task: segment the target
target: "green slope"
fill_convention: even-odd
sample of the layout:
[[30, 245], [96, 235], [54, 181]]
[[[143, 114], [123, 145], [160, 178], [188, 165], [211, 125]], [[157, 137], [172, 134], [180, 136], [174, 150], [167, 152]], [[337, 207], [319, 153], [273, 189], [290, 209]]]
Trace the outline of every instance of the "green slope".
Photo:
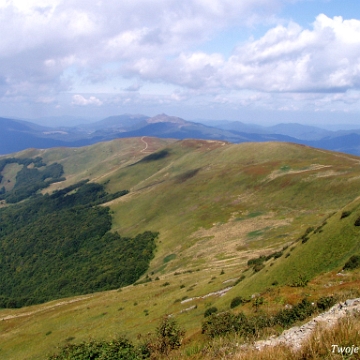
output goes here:
[[[38, 311], [38, 316], [22, 316], [1, 322], [0, 332], [3, 350], [11, 360], [24, 358], [17, 336], [21, 335], [23, 342], [32, 346], [32, 358], [50, 351], [59, 343], [64, 344], [67, 337], [75, 337], [76, 341], [86, 340], [90, 337], [111, 338], [114, 334], [125, 333], [134, 339], [137, 334], [152, 331], [164, 313], [173, 313], [190, 335], [199, 331], [205, 310], [211, 303], [222, 309], [228, 309], [231, 299], [238, 295], [246, 296], [272, 288], [296, 283], [300, 276], [310, 279], [319, 274], [332, 270], [339, 271], [352, 253], [358, 251], [358, 228], [352, 224], [360, 214], [359, 201], [360, 165], [358, 157], [286, 143], [249, 143], [237, 145], [214, 141], [185, 140], [176, 142], [151, 138], [135, 138], [118, 140], [79, 149], [66, 149], [30, 150], [20, 154], [25, 157], [41, 156], [46, 163], [56, 162], [63, 165], [66, 181], [52, 185], [43, 191], [48, 193], [86, 178], [104, 184], [109, 193], [129, 188], [129, 194], [105, 204], [111, 207], [113, 219], [112, 230], [123, 236], [132, 236], [147, 230], [159, 232], [155, 255], [147, 274], [153, 280], [144, 284], [125, 288], [120, 292], [115, 291], [97, 294], [81, 301], [75, 306], [68, 302], [45, 311], [45, 305], [21, 310], [1, 310], [0, 318]], [[246, 265], [249, 259], [281, 250], [284, 246], [288, 246], [281, 257], [267, 261], [261, 271], [255, 273]], [[204, 298], [199, 297], [231, 286], [243, 273], [246, 278], [222, 297], [214, 295]], [[306, 242], [297, 241], [308, 228], [321, 226], [326, 218], [326, 223], [319, 231], [310, 233]], [[353, 210], [350, 216], [340, 220], [343, 210]], [[180, 301], [186, 297], [195, 299], [186, 303]], [[186, 310], [193, 305], [197, 305], [196, 309]]]
[[[247, 270], [247, 278], [232, 291], [245, 296], [248, 296], [254, 293], [260, 292], [267, 288], [284, 285], [293, 286], [300, 286], [303, 280], [310, 280], [321, 274], [332, 271], [340, 271], [352, 255], [356, 254], [360, 255], [360, 227], [354, 225], [356, 220], [360, 215], [360, 199], [357, 198], [343, 209], [332, 214], [311, 231], [306, 237], [301, 237], [284, 250], [282, 250], [282, 256], [276, 259], [271, 259], [264, 262], [265, 267], [256, 273], [251, 269]], [[342, 219], [343, 211], [349, 211], [350, 215]]]

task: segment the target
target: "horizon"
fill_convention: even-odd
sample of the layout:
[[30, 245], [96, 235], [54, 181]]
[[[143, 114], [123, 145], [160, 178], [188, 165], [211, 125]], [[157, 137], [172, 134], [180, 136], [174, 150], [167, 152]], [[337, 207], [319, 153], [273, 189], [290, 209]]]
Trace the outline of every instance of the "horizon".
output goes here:
[[312, 127], [329, 131], [343, 131], [360, 130], [360, 123], [333, 123], [313, 124], [303, 123], [300, 121], [286, 122], [288, 121], [281, 121], [270, 123], [265, 123], [247, 122], [238, 120], [220, 119], [187, 119], [173, 114], [159, 113], [152, 116], [146, 114], [124, 113], [122, 114], [115, 114], [104, 117], [99, 117], [93, 118], [69, 115], [53, 116], [32, 119], [26, 118], [18, 118], [14, 117], [12, 118], [0, 115], [0, 118], [7, 118], [13, 120], [26, 121], [38, 125], [56, 128], [65, 127], [69, 128], [81, 125], [91, 124], [113, 117], [119, 117], [128, 115], [131, 116], [144, 116], [150, 118], [160, 115], [164, 115], [172, 117], [178, 117], [186, 121], [215, 127], [215, 128], [221, 124], [237, 122], [250, 126], [268, 128], [280, 125], [298, 125], [306, 127]]
[[0, 2], [2, 39], [0, 43], [0, 104], [3, 117], [31, 120], [44, 119], [50, 127], [54, 118], [71, 116], [99, 120], [115, 114], [140, 113], [152, 116], [164, 112], [193, 122], [199, 119], [239, 121], [244, 123], [268, 126], [280, 123], [298, 123], [320, 127], [357, 126], [360, 116], [360, 11], [356, 0], [345, 0], [340, 3], [335, 0], [244, 0], [240, 5], [229, 1], [212, 0], [206, 3], [200, 0], [183, 3], [161, 0], [155, 4], [140, 0], [128, 4], [111, 1], [86, 4], [78, 0], [69, 4], [62, 0], [32, 0], [25, 3], [19, 0]]

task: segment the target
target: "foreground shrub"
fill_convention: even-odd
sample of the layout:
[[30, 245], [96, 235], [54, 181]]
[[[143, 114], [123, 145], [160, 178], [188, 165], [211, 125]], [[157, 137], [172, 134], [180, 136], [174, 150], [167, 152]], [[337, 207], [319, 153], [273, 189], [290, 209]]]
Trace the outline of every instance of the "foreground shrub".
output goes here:
[[179, 348], [181, 346], [182, 342], [185, 332], [177, 325], [176, 321], [172, 319], [167, 316], [165, 316], [156, 330], [155, 337], [146, 344], [147, 348], [152, 355], [158, 353], [166, 355], [172, 350]]
[[143, 352], [141, 348], [135, 348], [135, 346], [125, 338], [121, 338], [110, 342], [102, 341], [95, 341], [85, 342], [78, 344], [69, 344], [62, 348], [59, 354], [49, 356], [47, 360], [71, 360], [69, 359], [84, 360], [92, 359], [101, 360], [137, 360], [149, 358], [150, 353]]
[[360, 256], [358, 255], [354, 255], [350, 257], [350, 258], [345, 264], [343, 268], [343, 270], [354, 270], [352, 269], [360, 268]]
[[225, 312], [218, 314], [212, 314], [203, 322], [202, 327], [202, 333], [211, 336], [209, 337], [221, 336], [225, 335], [229, 333], [240, 332], [247, 327], [247, 320], [246, 316], [242, 313], [236, 314], [232, 314], [234, 313], [227, 311], [229, 312]]
[[320, 298], [319, 299], [316, 304], [318, 309], [322, 311], [324, 311], [336, 304], [337, 299], [333, 296], [325, 296]]
[[[213, 314], [206, 318], [202, 325], [202, 333], [207, 335], [213, 338], [219, 336], [224, 336], [228, 334], [235, 333], [241, 336], [256, 338], [262, 334], [266, 328], [277, 326], [284, 328], [288, 328], [298, 321], [302, 321], [312, 315], [318, 310], [322, 311], [326, 310], [335, 304], [336, 300], [333, 296], [320, 298], [316, 303], [312, 303], [305, 298], [299, 303], [288, 309], [283, 309], [274, 315], [270, 315], [263, 313], [258, 315], [246, 317], [243, 313], [235, 314], [229, 311], [218, 314]], [[259, 301], [263, 303], [263, 298], [259, 297]]]
[[219, 310], [215, 307], [211, 307], [207, 309], [204, 313], [204, 317], [207, 317], [213, 314], [214, 313], [215, 313]]
[[246, 301], [240, 296], [233, 298], [230, 304], [230, 308], [234, 308], [244, 303]]

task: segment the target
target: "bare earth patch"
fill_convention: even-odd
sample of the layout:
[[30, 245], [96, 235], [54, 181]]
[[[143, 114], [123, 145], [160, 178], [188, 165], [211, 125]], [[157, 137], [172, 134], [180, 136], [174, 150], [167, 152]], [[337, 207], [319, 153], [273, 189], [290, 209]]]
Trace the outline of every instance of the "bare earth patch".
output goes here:
[[[239, 214], [233, 214], [230, 220], [224, 224], [215, 224], [211, 229], [201, 229], [192, 234], [191, 239], [200, 239], [190, 248], [185, 251], [184, 256], [191, 255], [195, 257], [210, 258], [212, 264], [222, 264], [228, 260], [237, 259], [244, 256], [244, 252], [237, 251], [238, 246], [245, 246], [248, 234], [265, 228], [270, 229], [290, 225], [293, 219], [292, 218], [284, 219], [275, 219], [273, 213], [269, 213], [255, 218], [244, 219], [240, 221], [235, 220]], [[222, 253], [222, 259], [219, 259], [218, 253]], [[252, 250], [252, 255], [254, 254], [254, 250]]]
[[321, 169], [332, 167], [332, 165], [331, 165], [311, 164], [310, 166], [305, 169], [293, 170], [284, 171], [280, 170], [275, 170], [269, 175], [264, 180], [264, 182], [269, 181], [271, 181], [278, 177], [292, 174], [296, 174], [301, 173], [318, 170], [323, 170]]

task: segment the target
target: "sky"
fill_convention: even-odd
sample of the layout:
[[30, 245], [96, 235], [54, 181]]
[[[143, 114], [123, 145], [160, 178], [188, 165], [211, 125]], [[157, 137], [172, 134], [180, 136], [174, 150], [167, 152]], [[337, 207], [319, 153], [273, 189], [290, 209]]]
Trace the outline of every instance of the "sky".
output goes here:
[[153, 116], [162, 112], [187, 119], [233, 120], [267, 125], [283, 122], [296, 122], [315, 125], [348, 124], [360, 123], [360, 0], [117, 0], [0, 0], [0, 116], [27, 119], [46, 118], [51, 126], [51, 118], [68, 115], [93, 120], [126, 113]]

